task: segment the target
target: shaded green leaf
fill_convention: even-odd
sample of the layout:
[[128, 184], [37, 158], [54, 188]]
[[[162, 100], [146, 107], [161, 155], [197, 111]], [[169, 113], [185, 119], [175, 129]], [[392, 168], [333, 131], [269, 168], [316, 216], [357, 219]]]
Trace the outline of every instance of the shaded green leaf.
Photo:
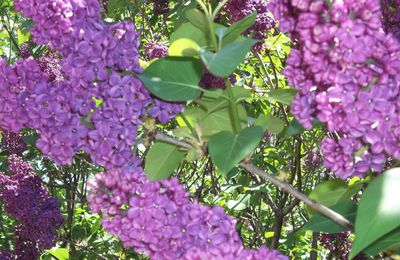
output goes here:
[[167, 101], [186, 101], [194, 99], [200, 95], [202, 89], [198, 86], [202, 73], [202, 67], [200, 62], [196, 59], [183, 57], [165, 57], [157, 60], [150, 65], [139, 77], [150, 92], [160, 98]]
[[226, 131], [221, 132], [212, 136], [209, 142], [209, 152], [212, 159], [221, 172], [221, 173], [225, 175], [237, 164], [241, 161], [247, 156], [252, 153], [257, 146], [260, 141], [263, 134], [263, 131], [261, 127], [250, 127], [243, 129], [240, 133], [236, 134]]
[[[344, 231], [344, 228], [323, 215], [318, 213], [312, 216], [302, 229], [307, 230], [311, 230], [315, 232], [338, 233]], [[357, 206], [354, 202], [348, 201], [344, 201], [346, 202], [341, 202], [336, 205], [329, 207], [334, 211], [340, 214], [353, 223], [355, 219], [356, 215]]]
[[157, 142], [152, 145], [146, 156], [145, 165], [145, 170], [147, 175], [150, 180], [159, 180], [168, 178], [178, 166], [181, 162], [185, 156], [185, 152], [181, 151], [177, 146], [167, 143], [161, 142]]
[[268, 93], [269, 97], [276, 101], [287, 105], [291, 105], [291, 104], [294, 99], [296, 94], [297, 94], [297, 90], [295, 89], [276, 89], [269, 92]]
[[200, 50], [200, 55], [205, 65], [210, 72], [215, 75], [221, 77], [228, 77], [237, 67], [244, 59], [246, 55], [257, 41], [250, 38], [242, 38], [224, 47], [219, 51], [215, 53], [205, 50], [204, 49]]

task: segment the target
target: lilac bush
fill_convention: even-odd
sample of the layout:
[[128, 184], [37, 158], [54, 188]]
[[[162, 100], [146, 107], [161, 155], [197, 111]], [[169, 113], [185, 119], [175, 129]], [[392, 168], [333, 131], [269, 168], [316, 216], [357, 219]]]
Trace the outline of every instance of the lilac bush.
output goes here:
[[[155, 117], [164, 124], [183, 109], [181, 104], [170, 104], [152, 97], [139, 80], [133, 75], [142, 72], [139, 62], [139, 35], [131, 23], [125, 22], [110, 25], [100, 21], [100, 4], [93, 0], [59, 0], [55, 1], [31, 0], [15, 0], [15, 8], [36, 23], [31, 31], [34, 41], [39, 44], [47, 44], [54, 53], [54, 60], [61, 56], [59, 74], [44, 68], [32, 58], [23, 59], [10, 66], [4, 60], [0, 60], [0, 127], [8, 131], [17, 132], [23, 128], [35, 128], [41, 136], [36, 145], [44, 154], [59, 164], [71, 164], [75, 152], [84, 151], [90, 155], [93, 162], [103, 166], [107, 171], [96, 176], [88, 199], [92, 210], [101, 214], [103, 227], [111, 234], [118, 236], [126, 247], [130, 247], [155, 259], [174, 259], [188, 256], [198, 250], [230, 254], [225, 248], [232, 248], [232, 254], [239, 257], [238, 252], [250, 259], [275, 258], [287, 259], [277, 252], [263, 248], [258, 252], [244, 250], [235, 227], [235, 222], [219, 207], [213, 208], [190, 202], [187, 194], [182, 185], [175, 179], [158, 182], [150, 182], [145, 175], [139, 159], [133, 156], [131, 148], [134, 144], [138, 128], [147, 116]], [[36, 258], [29, 250], [36, 246], [38, 250], [54, 245], [55, 227], [61, 224], [57, 203], [41, 187], [40, 178], [32, 173], [27, 165], [14, 158], [9, 169], [15, 174], [11, 177], [1, 176], [2, 197], [6, 204], [6, 210], [23, 224], [16, 235], [16, 250]], [[27, 197], [16, 195], [15, 187], [20, 188]], [[32, 206], [40, 210], [32, 212]], [[33, 228], [37, 230], [32, 233], [27, 232]], [[32, 243], [32, 247], [22, 247]], [[27, 241], [21, 244], [17, 241]]]

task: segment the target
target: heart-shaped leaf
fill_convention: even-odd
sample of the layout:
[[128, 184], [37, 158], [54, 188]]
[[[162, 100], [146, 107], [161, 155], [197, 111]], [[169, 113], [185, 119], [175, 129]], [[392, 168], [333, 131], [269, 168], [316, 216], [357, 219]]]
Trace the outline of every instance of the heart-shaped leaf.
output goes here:
[[278, 102], [288, 105], [290, 105], [295, 97], [296, 93], [297, 95], [297, 90], [295, 89], [276, 89], [274, 90], [270, 90], [272, 91], [268, 92], [269, 97]]
[[150, 92], [161, 99], [168, 101], [188, 101], [194, 99], [200, 95], [202, 89], [197, 85], [201, 78], [203, 69], [201, 63], [197, 60], [193, 58], [181, 57], [165, 57], [167, 58], [162, 58], [152, 63], [139, 77]]
[[354, 257], [373, 243], [387, 234], [400, 226], [400, 204], [397, 199], [400, 197], [400, 168], [393, 168], [376, 178], [366, 189], [359, 203], [355, 225], [355, 238], [350, 255], [350, 259]]
[[[305, 225], [303, 229], [307, 230], [311, 230], [315, 232], [338, 233], [344, 231], [344, 228], [323, 215], [319, 214], [314, 214]], [[353, 223], [355, 219], [357, 206], [354, 202], [348, 201], [344, 201], [346, 202], [341, 202], [331, 207], [331, 209], [340, 214], [346, 218]]]
[[226, 131], [221, 132], [212, 136], [209, 142], [209, 152], [212, 159], [222, 174], [226, 175], [233, 167], [241, 161], [247, 156], [256, 148], [262, 137], [263, 133], [263, 128], [256, 126], [243, 129], [240, 133], [236, 134]]
[[310, 198], [328, 207], [335, 205], [341, 201], [345, 201], [349, 199], [356, 193], [359, 191], [363, 183], [361, 182], [354, 183], [353, 185], [348, 185], [344, 180], [340, 179], [331, 179], [333, 180], [328, 180], [317, 185], [312, 191], [309, 195]]
[[177, 146], [167, 143], [161, 142], [157, 142], [152, 145], [146, 156], [145, 165], [145, 170], [147, 175], [150, 180], [159, 180], [168, 178], [178, 166], [185, 156], [185, 152], [179, 150]]
[[255, 23], [257, 15], [256, 13], [252, 13], [252, 14], [246, 17], [227, 28], [228, 29], [224, 32], [223, 41], [223, 46], [225, 46], [230, 43], [234, 41], [239, 37], [241, 36], [241, 34]]
[[206, 15], [197, 9], [193, 8], [194, 9], [190, 9], [185, 12], [186, 16], [190, 23], [199, 29], [206, 33], [208, 33], [209, 29], [208, 20]]
[[281, 119], [274, 117], [271, 115], [262, 115], [258, 117], [255, 123], [255, 125], [262, 127], [263, 129], [264, 130], [274, 134], [278, 134], [283, 131], [285, 125], [283, 121]]
[[223, 47], [220, 51], [215, 53], [202, 49], [200, 53], [203, 62], [209, 71], [213, 74], [220, 77], [226, 77], [230, 75], [244, 59], [246, 55], [257, 41], [250, 38], [243, 37]]
[[190, 39], [195, 42], [201, 47], [205, 47], [208, 45], [208, 41], [204, 33], [199, 29], [190, 23], [184, 23], [171, 35], [170, 42], [171, 44], [178, 40], [182, 38], [185, 38]]

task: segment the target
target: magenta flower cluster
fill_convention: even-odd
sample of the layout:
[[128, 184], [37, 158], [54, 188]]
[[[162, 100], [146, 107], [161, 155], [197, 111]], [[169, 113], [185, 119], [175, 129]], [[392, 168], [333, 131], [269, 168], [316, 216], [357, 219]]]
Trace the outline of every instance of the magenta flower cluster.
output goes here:
[[352, 244], [349, 239], [350, 233], [351, 232], [342, 232], [340, 233], [334, 233], [330, 234], [326, 233], [321, 233], [319, 237], [319, 244], [329, 251], [331, 255], [332, 256], [337, 258], [338, 259], [348, 259], [348, 255], [349, 255]]
[[26, 147], [26, 145], [22, 137], [23, 136], [18, 133], [11, 132], [9, 131], [1, 131], [1, 136], [2, 134], [0, 148], [2, 151], [6, 151], [8, 155], [15, 154], [21, 156]]
[[[253, 38], [259, 40], [265, 40], [268, 36], [268, 31], [275, 26], [275, 22], [269, 12], [268, 7], [268, 0], [229, 0], [226, 5], [224, 9], [230, 16], [230, 22], [234, 23], [252, 14], [253, 13], [257, 13], [256, 22], [249, 29], [244, 32], [244, 35], [249, 35]], [[263, 41], [255, 45], [254, 49], [258, 51], [264, 48]]]
[[187, 194], [182, 185], [175, 178], [158, 182], [151, 182], [147, 179], [143, 170], [140, 166], [140, 160], [138, 157], [129, 168], [110, 170], [106, 173], [102, 173], [96, 176], [96, 181], [91, 183], [92, 191], [88, 198], [91, 208], [94, 212], [101, 212], [103, 217], [102, 226], [111, 234], [117, 235], [122, 241], [125, 247], [133, 247], [136, 251], [147, 254], [153, 259], [272, 259], [289, 259], [276, 251], [263, 248], [258, 251], [244, 249], [235, 227], [235, 221], [219, 207], [212, 208], [190, 202]]
[[18, 224], [14, 231], [14, 248], [13, 255], [18, 259], [36, 259], [39, 254], [39, 250], [49, 249], [55, 246], [57, 235], [57, 228], [61, 226], [64, 221], [60, 213], [59, 205], [56, 198], [49, 196], [48, 192], [42, 184], [41, 178], [35, 174], [29, 164], [23, 161], [22, 158], [16, 155], [9, 155], [9, 176], [4, 173], [0, 173], [0, 197], [4, 206], [5, 212], [17, 220]]
[[160, 58], [168, 55], [168, 48], [166, 44], [159, 42], [149, 41], [145, 43], [144, 48], [145, 55], [148, 61], [158, 58]]
[[[88, 200], [93, 211], [101, 213], [103, 217], [102, 224], [107, 231], [120, 237], [125, 246], [147, 254], [154, 259], [176, 259], [180, 257], [203, 259], [204, 254], [211, 258], [215, 258], [272, 259], [288, 259], [279, 253], [263, 248], [258, 252], [243, 249], [233, 221], [220, 207], [211, 208], [190, 202], [182, 185], [175, 179], [152, 183], [145, 177], [140, 160], [132, 155], [131, 148], [135, 141], [137, 128], [148, 113], [165, 123], [176, 113], [182, 109], [181, 105], [171, 104], [152, 98], [140, 81], [130, 73], [141, 73], [138, 58], [138, 34], [130, 23], [106, 24], [100, 20], [100, 4], [94, 0], [15, 0], [15, 7], [36, 23], [31, 32], [36, 43], [47, 44], [62, 57], [61, 62], [63, 80], [54, 80], [32, 59], [21, 60], [9, 67], [4, 60], [0, 64], [0, 127], [17, 132], [24, 127], [34, 128], [41, 134], [36, 146], [46, 155], [59, 164], [71, 163], [73, 154], [82, 150], [88, 153], [94, 162], [104, 166], [107, 171], [96, 176]], [[9, 210], [23, 210], [18, 203], [13, 203]], [[32, 177], [31, 185], [39, 185], [36, 179]], [[12, 192], [4, 200], [12, 202]], [[54, 208], [55, 204], [47, 200], [46, 205]], [[49, 228], [44, 222], [43, 227]]]
[[279, 22], [281, 30], [289, 32], [295, 43], [288, 59], [284, 73], [292, 86], [299, 90], [290, 110], [306, 129], [311, 129], [314, 118], [325, 123], [329, 131], [335, 134], [323, 141], [322, 148], [325, 158], [324, 165], [343, 178], [354, 176], [365, 176], [368, 171], [381, 172], [388, 155], [400, 159], [400, 122], [398, 117], [400, 110], [399, 76], [400, 70], [400, 44], [394, 36], [383, 31], [380, 4], [379, 0], [350, 1], [298, 0], [275, 0], [270, 3], [270, 8]]

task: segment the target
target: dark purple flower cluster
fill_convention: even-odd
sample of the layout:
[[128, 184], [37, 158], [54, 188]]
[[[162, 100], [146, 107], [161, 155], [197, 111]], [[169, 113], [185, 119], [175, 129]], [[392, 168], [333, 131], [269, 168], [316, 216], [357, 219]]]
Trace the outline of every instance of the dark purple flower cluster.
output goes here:
[[400, 1], [398, 0], [381, 0], [382, 12], [382, 17], [385, 31], [394, 35], [398, 38], [400, 38]]
[[[229, 0], [225, 7], [225, 11], [230, 15], [232, 24], [246, 17], [255, 12], [257, 13], [256, 22], [249, 29], [244, 32], [244, 35], [251, 35], [253, 39], [261, 40], [265, 40], [268, 36], [268, 31], [274, 27], [275, 25], [274, 19], [270, 16], [268, 8], [268, 0]], [[264, 46], [262, 42], [255, 45], [254, 49], [258, 51], [259, 50], [263, 49]]]
[[284, 72], [292, 86], [299, 90], [291, 109], [296, 118], [308, 129], [312, 128], [312, 120], [317, 119], [325, 123], [329, 131], [337, 133], [337, 139], [329, 138], [322, 143], [322, 149], [326, 159], [324, 165], [343, 178], [354, 176], [364, 176], [370, 170], [380, 172], [388, 154], [400, 160], [400, 123], [398, 115], [400, 111], [400, 66], [400, 44], [393, 35], [384, 33], [382, 29], [381, 13], [379, 0], [350, 1], [298, 0], [273, 0], [270, 5], [276, 19], [280, 20], [281, 29], [290, 33], [296, 44], [292, 50]]
[[8, 154], [14, 154], [21, 155], [24, 150], [25, 150], [26, 146], [24, 142], [21, 134], [8, 131], [1, 131], [1, 136], [2, 134], [1, 140], [0, 149], [8, 152]]
[[151, 0], [152, 3], [153, 1], [153, 11], [155, 15], [164, 15], [168, 14], [169, 10], [169, 0]]
[[[113, 170], [97, 175], [95, 182], [91, 182], [91, 193], [88, 197], [89, 204], [94, 212], [100, 212], [103, 218], [102, 225], [110, 234], [118, 235], [126, 247], [132, 247], [137, 251], [147, 254], [153, 259], [203, 259], [203, 255], [215, 259], [288, 259], [277, 252], [263, 248], [259, 252], [244, 250], [235, 228], [235, 222], [219, 207], [212, 208], [194, 203], [190, 203], [188, 196], [182, 185], [175, 178], [158, 182], [152, 182], [147, 179], [143, 170], [139, 165], [141, 160], [137, 158], [132, 161], [130, 168]], [[245, 258], [239, 256], [254, 256]], [[260, 256], [271, 256], [264, 258]]]
[[51, 248], [56, 244], [57, 228], [63, 224], [63, 220], [57, 199], [48, 195], [47, 191], [42, 184], [41, 178], [35, 174], [29, 164], [23, 161], [22, 158], [16, 155], [9, 155], [9, 175], [0, 172], [0, 197], [3, 202], [5, 212], [15, 218], [19, 224], [15, 229], [15, 242], [14, 255], [28, 256], [38, 254], [38, 250], [47, 249]]
[[166, 56], [168, 53], [168, 48], [166, 44], [152, 41], [148, 41], [150, 42], [146, 42], [144, 46], [144, 50], [147, 60], [151, 61], [150, 60]]
[[325, 233], [321, 233], [319, 237], [319, 242], [325, 249], [329, 250], [330, 254], [338, 259], [348, 259], [348, 256], [352, 245], [349, 239], [350, 232], [344, 232], [340, 233], [336, 233], [332, 234]]
[[[226, 88], [226, 84], [225, 79], [214, 75], [209, 71], [207, 70], [205, 70], [199, 83], [199, 86], [205, 89], [212, 89], [216, 88], [220, 89], [224, 89]], [[233, 86], [236, 82], [236, 78], [234, 74], [232, 74], [228, 76], [230, 81]]]
[[305, 170], [309, 172], [311, 171], [315, 171], [317, 169], [322, 166], [323, 162], [323, 158], [321, 153], [319, 149], [315, 148], [311, 150], [310, 150], [305, 158]]

